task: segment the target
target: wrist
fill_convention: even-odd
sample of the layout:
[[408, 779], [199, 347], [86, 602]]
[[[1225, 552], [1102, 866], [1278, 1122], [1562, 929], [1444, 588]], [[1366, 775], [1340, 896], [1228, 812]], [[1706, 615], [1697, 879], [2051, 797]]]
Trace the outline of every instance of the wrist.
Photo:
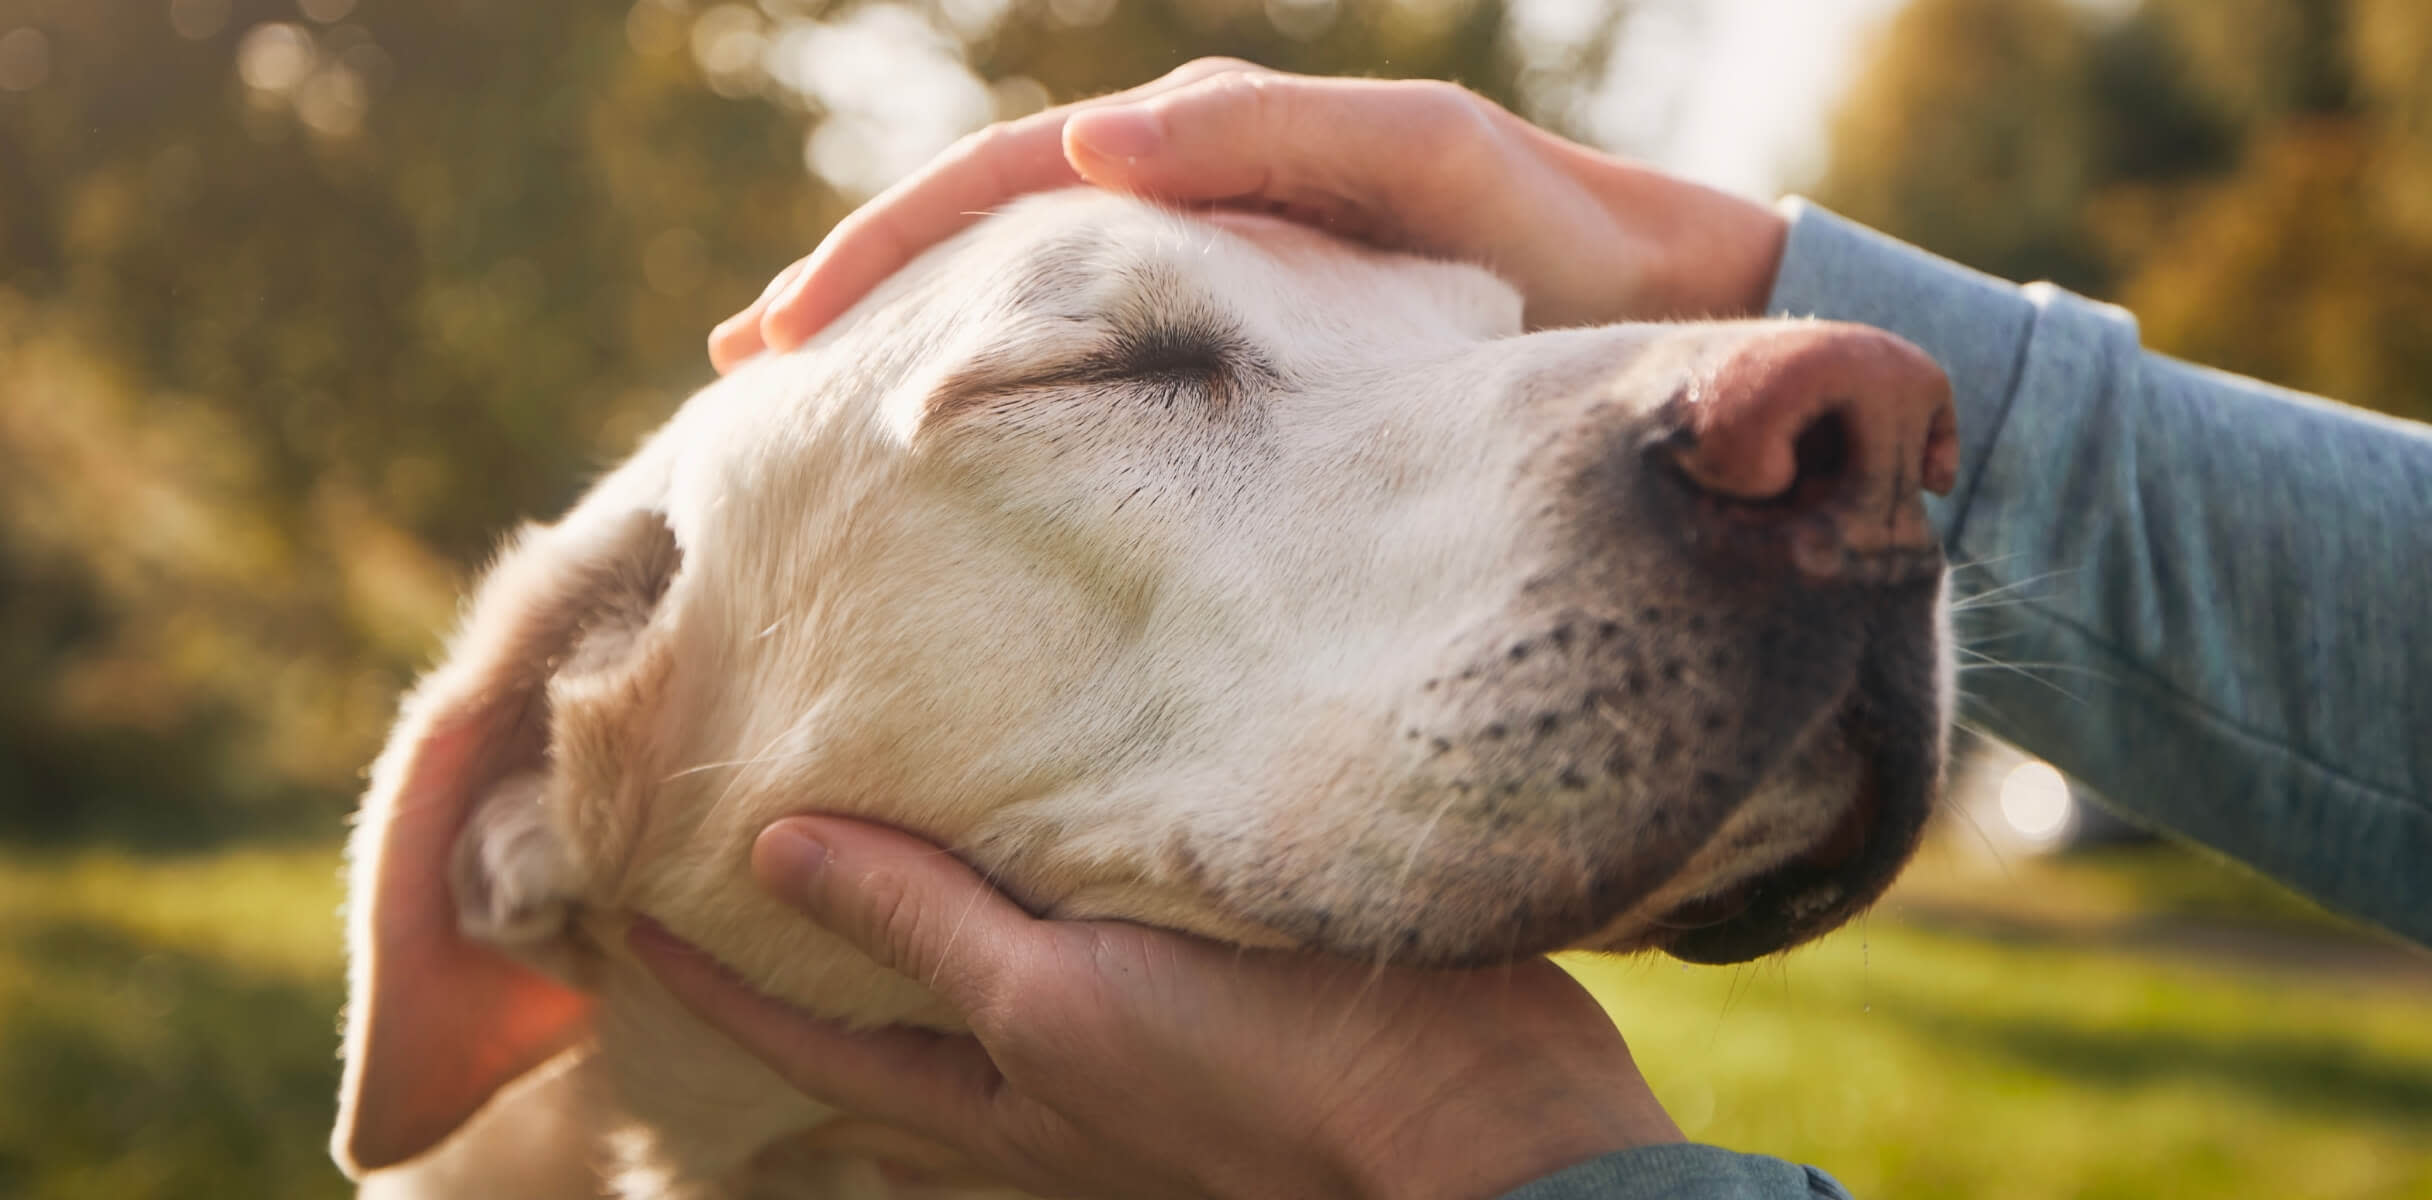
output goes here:
[[1788, 221], [1768, 205], [1611, 156], [1581, 150], [1572, 159], [1573, 174], [1596, 196], [1629, 252], [1643, 256], [1634, 308], [1638, 318], [1715, 319], [1755, 318], [1764, 314], [1787, 241]]
[[1469, 1200], [1500, 1195], [1579, 1164], [1622, 1151], [1687, 1140], [1625, 1056], [1615, 1069], [1578, 1069], [1548, 1061], [1516, 1062], [1500, 1083], [1482, 1073], [1451, 1081], [1440, 1103], [1425, 1105], [1387, 1134], [1367, 1142], [1347, 1174], [1356, 1182], [1351, 1194], [1383, 1200]]
[[1668, 216], [1656, 227], [1664, 231], [1659, 255], [1650, 273], [1657, 297], [1668, 307], [1667, 315], [1686, 318], [1755, 318], [1764, 314], [1787, 241], [1788, 221], [1772, 208], [1740, 196], [1652, 172], [1642, 172], [1652, 177], [1649, 189], [1661, 196], [1653, 205]]
[[1472, 1200], [1500, 1196], [1573, 1167], [1610, 1155], [1645, 1147], [1686, 1141], [1667, 1117], [1653, 1123], [1617, 1120], [1610, 1113], [1514, 1111], [1489, 1119], [1445, 1123], [1426, 1141], [1400, 1144], [1403, 1152], [1351, 1177], [1357, 1182], [1349, 1194], [1381, 1200]]

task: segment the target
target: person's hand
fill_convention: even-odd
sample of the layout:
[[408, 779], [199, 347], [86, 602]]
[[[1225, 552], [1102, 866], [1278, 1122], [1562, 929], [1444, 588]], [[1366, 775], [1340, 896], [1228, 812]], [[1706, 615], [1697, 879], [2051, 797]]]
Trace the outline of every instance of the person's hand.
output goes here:
[[923, 250], [1018, 195], [1084, 182], [1182, 205], [1236, 207], [1278, 213], [1382, 246], [1474, 262], [1497, 272], [1521, 290], [1532, 328], [1686, 316], [1756, 316], [1770, 288], [1785, 233], [1784, 221], [1767, 207], [1598, 153], [1547, 133], [1469, 91], [1445, 82], [1295, 77], [1232, 60], [1202, 59], [1134, 90], [1050, 110], [981, 130], [839, 223], [815, 253], [787, 268], [754, 303], [711, 334], [710, 355], [721, 372], [766, 348], [790, 350]]
[[1238, 950], [1122, 923], [1036, 920], [936, 847], [882, 828], [836, 819], [794, 817], [763, 832], [752, 861], [761, 883], [887, 967], [922, 982], [966, 1017], [971, 1035], [950, 1035], [904, 1028], [852, 1032], [759, 995], [656, 926], [637, 925], [631, 945], [677, 998], [765, 1061], [796, 1088], [853, 1116], [813, 1136], [823, 1144], [994, 1178], [1042, 1194], [1074, 1196], [1391, 1197], [1488, 1196], [1616, 1149], [1683, 1140], [1642, 1080], [1623, 1041], [1585, 990], [1544, 959], [1465, 973], [1383, 969], [1307, 954]]

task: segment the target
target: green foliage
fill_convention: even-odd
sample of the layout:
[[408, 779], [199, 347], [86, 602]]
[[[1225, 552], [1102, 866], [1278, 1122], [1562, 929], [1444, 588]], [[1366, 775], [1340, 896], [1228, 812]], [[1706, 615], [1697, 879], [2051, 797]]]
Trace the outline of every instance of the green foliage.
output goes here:
[[301, 851], [248, 851], [169, 862], [90, 852], [65, 862], [0, 861], [0, 1126], [0, 1195], [62, 1200], [216, 1196], [338, 1197], [346, 1190], [323, 1151], [337, 1079], [332, 1022], [341, 996], [334, 908], [338, 892], [334, 848], [317, 843]]
[[[1747, 968], [1689, 969], [1661, 960], [1574, 959], [1569, 964], [1615, 1012], [1658, 1094], [1693, 1137], [1824, 1166], [1864, 1196], [1999, 1198], [2072, 1196], [2289, 1195], [2325, 1200], [2421, 1195], [2432, 1188], [2432, 1164], [2419, 1135], [2432, 1116], [2432, 998], [2423, 964], [2316, 926], [2299, 941], [2221, 917], [2246, 905], [2207, 904], [2203, 923], [2151, 924], [2132, 897], [2200, 864], [2148, 856], [2073, 864], [2018, 863], [1995, 875], [1942, 874], [1934, 857], [1881, 914], [1812, 948]], [[339, 992], [334, 846], [160, 858], [91, 851], [47, 858], [0, 857], [0, 1195], [37, 1200], [342, 1196], [345, 1187], [322, 1153], [337, 1079], [332, 1023]]]
[[1836, 124], [1831, 164], [1817, 195], [1852, 216], [2012, 279], [2047, 278], [2123, 302], [2140, 316], [2148, 344], [2183, 357], [2416, 419], [2432, 419], [2432, 86], [2432, 7], [2404, 0], [2150, 0], [2115, 16], [2064, 0], [1917, 0], [1891, 24]]
[[1222, 0], [736, 6], [641, 0], [629, 9], [573, 0], [361, 5], [345, 0], [0, 0], [0, 32], [41, 41], [40, 72], [0, 83], [0, 494], [0, 835], [185, 841], [276, 830], [334, 831], [401, 689], [431, 654], [460, 590], [502, 528], [558, 510], [707, 375], [704, 334], [848, 209], [852, 196], [805, 172], [805, 131], [848, 127], [851, 106], [922, 99], [883, 74], [850, 95], [770, 69], [802, 36], [884, 18], [903, 45], [928, 45], [937, 94], [978, 96], [961, 125], [1148, 78], [1199, 53], [1229, 53], [1308, 70], [1456, 76], [1515, 104], [1524, 66], [1548, 89], [1596, 70], [1592, 40], [1513, 47], [1497, 0], [1253, 4]]

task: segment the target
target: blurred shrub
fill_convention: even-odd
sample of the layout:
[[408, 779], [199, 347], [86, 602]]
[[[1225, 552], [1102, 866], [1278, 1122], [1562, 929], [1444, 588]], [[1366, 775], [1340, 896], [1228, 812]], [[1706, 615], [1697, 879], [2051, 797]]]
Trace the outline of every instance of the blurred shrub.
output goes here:
[[1230, 53], [1296, 69], [1457, 77], [1533, 112], [1574, 109], [1619, 10], [1590, 5], [1563, 21], [1511, 21], [1498, 0], [933, 0], [927, 4], [543, 0], [367, 5], [353, 0], [0, 0], [0, 477], [0, 836], [191, 840], [252, 831], [334, 831], [399, 691], [431, 653], [463, 582], [505, 524], [558, 509], [706, 375], [704, 334], [869, 190], [986, 120], [1146, 79], [1201, 53]]

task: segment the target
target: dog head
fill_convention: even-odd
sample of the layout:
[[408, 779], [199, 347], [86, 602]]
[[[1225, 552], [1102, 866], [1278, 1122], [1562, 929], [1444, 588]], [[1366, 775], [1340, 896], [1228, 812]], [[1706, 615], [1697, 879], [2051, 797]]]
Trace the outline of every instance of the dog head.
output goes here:
[[770, 991], [844, 1017], [918, 1017], [926, 998], [793, 919], [748, 882], [747, 848], [768, 820], [805, 809], [870, 816], [948, 844], [1040, 912], [1138, 919], [1246, 944], [1300, 946], [1408, 965], [1482, 964], [1569, 947], [1663, 950], [1703, 962], [1748, 959], [1823, 933], [1871, 901], [1909, 853], [1938, 781], [1947, 693], [1939, 563], [1918, 497], [1954, 470], [1947, 385], [1921, 354], [1877, 332], [1809, 323], [1671, 324], [1523, 333], [1515, 292], [1481, 270], [1370, 252], [1265, 218], [1187, 216], [1076, 192], [1025, 202], [922, 258], [803, 352], [750, 364], [701, 394], [557, 525], [525, 532], [493, 568], [448, 662], [419, 687], [375, 773], [355, 851], [353, 1009], [341, 1159], [375, 1167], [427, 1148], [503, 1081], [566, 1043], [617, 969], [599, 923], [646, 912]]

